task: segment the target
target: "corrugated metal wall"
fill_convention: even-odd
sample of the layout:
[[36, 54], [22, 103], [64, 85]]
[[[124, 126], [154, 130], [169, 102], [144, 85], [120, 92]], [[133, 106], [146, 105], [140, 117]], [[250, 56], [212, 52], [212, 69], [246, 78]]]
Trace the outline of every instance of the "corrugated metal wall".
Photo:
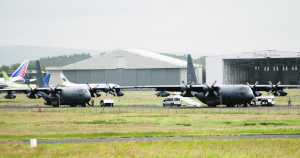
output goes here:
[[106, 83], [104, 82], [113, 83], [117, 83], [124, 86], [145, 85], [167, 85], [180, 84], [182, 80], [186, 81], [186, 73], [185, 75], [186, 69], [173, 69], [123, 69], [101, 70], [64, 70], [63, 72], [68, 79], [73, 82], [80, 83], [101, 83], [99, 82]]

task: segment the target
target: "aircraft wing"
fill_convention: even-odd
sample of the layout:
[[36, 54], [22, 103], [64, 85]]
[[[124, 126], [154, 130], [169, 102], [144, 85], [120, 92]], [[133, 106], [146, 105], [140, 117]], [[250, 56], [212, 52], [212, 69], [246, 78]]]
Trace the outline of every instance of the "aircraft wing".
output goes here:
[[205, 88], [207, 88], [206, 85], [152, 85], [150, 86], [121, 86], [118, 88], [123, 89], [155, 89], [157, 91], [162, 91], [179, 92], [185, 90], [197, 91], [198, 92], [204, 91]]
[[26, 93], [30, 91], [32, 89], [28, 88], [3, 88], [5, 89], [0, 89], [0, 93], [10, 92], [21, 93]]
[[249, 85], [251, 88], [257, 91], [268, 91], [266, 92], [271, 91], [277, 89], [282, 89], [280, 90], [287, 89], [296, 89], [300, 88], [300, 85], [273, 85], [269, 84], [271, 85]]
[[49, 88], [45, 87], [47, 88], [8, 88], [0, 89], [0, 93], [12, 92], [17, 93], [26, 93], [24, 94], [30, 93], [34, 93], [43, 92], [47, 93], [54, 92], [58, 92], [62, 90], [59, 88]]
[[120, 89], [155, 89], [157, 91], [179, 91], [185, 86], [181, 85], [153, 85], [155, 86], [151, 85], [151, 86], [146, 85], [144, 86], [120, 86]]
[[300, 88], [300, 85], [280, 85], [280, 83], [279, 83], [275, 85], [271, 84], [267, 85], [249, 85], [252, 90], [256, 96], [260, 96], [261, 95], [260, 91], [270, 92], [274, 94], [276, 96], [286, 96], [287, 94], [288, 93], [283, 90], [286, 89], [293, 89]]

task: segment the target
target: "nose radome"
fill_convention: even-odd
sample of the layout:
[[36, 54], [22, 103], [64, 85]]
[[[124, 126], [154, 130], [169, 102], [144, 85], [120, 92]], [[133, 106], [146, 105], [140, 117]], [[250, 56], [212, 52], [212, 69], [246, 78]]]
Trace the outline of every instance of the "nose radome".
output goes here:
[[248, 87], [247, 91], [246, 94], [247, 92], [247, 96], [249, 99], [253, 99], [255, 97], [251, 88]]
[[84, 94], [84, 96], [86, 100], [90, 100], [91, 99], [91, 95], [89, 91], [86, 91]]

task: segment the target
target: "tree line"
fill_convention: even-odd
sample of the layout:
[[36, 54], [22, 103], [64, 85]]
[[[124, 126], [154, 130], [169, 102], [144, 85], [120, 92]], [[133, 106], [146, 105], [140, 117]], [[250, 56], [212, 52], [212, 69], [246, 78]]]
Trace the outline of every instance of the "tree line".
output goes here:
[[[59, 66], [63, 66], [67, 65], [84, 60], [89, 58], [92, 56], [88, 53], [78, 53], [80, 54], [65, 55], [50, 57], [44, 57], [39, 59], [43, 70], [46, 68], [44, 67], [49, 67], [53, 66], [54, 67]], [[8, 73], [12, 73], [21, 63], [15, 63], [17, 64], [9, 65], [4, 65], [0, 67], [0, 71], [4, 71]], [[32, 61], [31, 60], [28, 69], [30, 70], [34, 70], [35, 68], [35, 60]]]

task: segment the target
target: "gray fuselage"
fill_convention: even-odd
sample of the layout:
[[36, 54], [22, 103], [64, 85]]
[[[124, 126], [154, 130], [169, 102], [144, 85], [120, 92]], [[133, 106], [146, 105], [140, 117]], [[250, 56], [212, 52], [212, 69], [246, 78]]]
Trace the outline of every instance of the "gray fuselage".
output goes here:
[[72, 105], [82, 105], [90, 101], [91, 99], [91, 95], [88, 89], [87, 88], [73, 87], [64, 87], [63, 89], [62, 87], [61, 100], [62, 100], [61, 104]]
[[69, 105], [73, 106], [77, 105], [81, 105], [85, 106], [91, 99], [91, 94], [87, 88], [79, 87], [60, 87], [60, 92], [56, 94], [42, 94], [42, 97], [46, 100], [46, 104], [49, 105], [57, 106], [60, 105]]
[[251, 102], [251, 100], [255, 98], [253, 92], [249, 86], [245, 85], [223, 85], [219, 86], [219, 94], [218, 96], [210, 94], [209, 95], [205, 95], [205, 92], [196, 93], [194, 96], [204, 103], [208, 105], [208, 106], [225, 105], [230, 106], [246, 104]]

